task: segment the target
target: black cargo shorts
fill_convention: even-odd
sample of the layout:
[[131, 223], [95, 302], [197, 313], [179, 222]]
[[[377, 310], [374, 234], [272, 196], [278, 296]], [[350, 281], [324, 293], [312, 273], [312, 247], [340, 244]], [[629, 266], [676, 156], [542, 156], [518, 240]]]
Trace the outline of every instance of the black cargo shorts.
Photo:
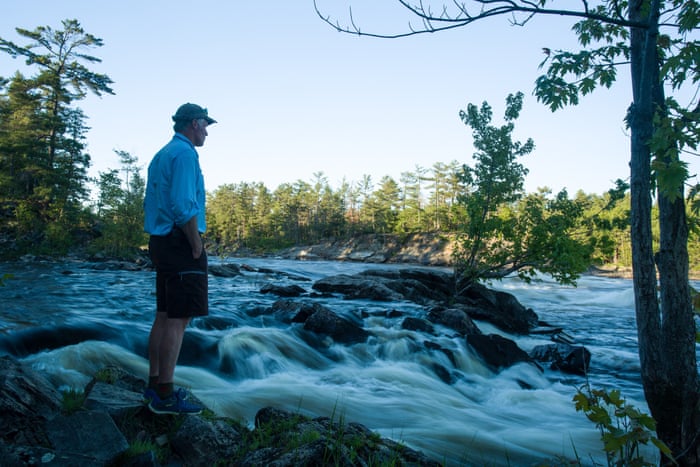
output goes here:
[[168, 318], [188, 318], [208, 315], [208, 262], [206, 253], [203, 249], [201, 257], [195, 260], [192, 256], [192, 249], [184, 233], [180, 228], [174, 227], [170, 234], [165, 236], [151, 236], [149, 242], [149, 254], [156, 271], [156, 293], [157, 311], [167, 313]]

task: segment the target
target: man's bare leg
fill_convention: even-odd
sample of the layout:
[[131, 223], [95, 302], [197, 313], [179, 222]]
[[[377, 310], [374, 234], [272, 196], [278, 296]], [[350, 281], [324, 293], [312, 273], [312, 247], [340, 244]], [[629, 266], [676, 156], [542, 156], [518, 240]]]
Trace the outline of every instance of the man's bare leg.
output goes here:
[[174, 373], [186, 328], [192, 318], [167, 318], [162, 320], [160, 333], [160, 344], [158, 348], [158, 385], [174, 383]]
[[160, 369], [159, 362], [160, 362], [159, 355], [160, 347], [164, 332], [167, 319], [167, 314], [164, 312], [157, 312], [150, 332], [148, 345], [149, 367], [149, 381], [154, 379], [157, 384]]

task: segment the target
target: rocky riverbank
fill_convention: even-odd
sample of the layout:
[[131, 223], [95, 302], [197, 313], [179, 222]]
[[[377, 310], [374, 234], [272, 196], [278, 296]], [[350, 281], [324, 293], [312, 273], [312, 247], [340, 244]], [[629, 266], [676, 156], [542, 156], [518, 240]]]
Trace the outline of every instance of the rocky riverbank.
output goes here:
[[[427, 266], [448, 267], [453, 267], [454, 235], [433, 233], [418, 233], [405, 235], [387, 234], [371, 234], [356, 236], [350, 239], [334, 240], [327, 240], [314, 245], [300, 246], [291, 247], [274, 253], [274, 255], [285, 259], [308, 260], [352, 261], [374, 263], [401, 263]], [[593, 275], [606, 277], [632, 279], [632, 269], [628, 267], [607, 266], [603, 267], [591, 266], [586, 273]], [[700, 271], [691, 272], [691, 279], [700, 279]]]
[[314, 245], [292, 247], [275, 253], [275, 255], [287, 259], [314, 260], [353, 261], [373, 263], [402, 263], [429, 266], [451, 266], [454, 247], [454, 240], [452, 236], [444, 234], [428, 233], [424, 234], [408, 234], [404, 235], [388, 234], [370, 234], [356, 236], [348, 239], [334, 240], [327, 240]]
[[60, 393], [38, 372], [10, 357], [1, 357], [0, 362], [0, 400], [1, 414], [0, 457], [2, 465], [91, 466], [113, 465], [128, 466], [149, 466], [172, 465], [197, 466], [223, 465], [230, 466], [369, 465], [435, 466], [439, 463], [404, 445], [382, 437], [359, 424], [326, 417], [311, 418], [271, 407], [258, 410], [252, 430], [238, 421], [217, 416], [209, 409], [198, 415], [153, 415], [141, 400], [145, 382], [118, 368], [105, 368], [98, 373], [83, 391]]

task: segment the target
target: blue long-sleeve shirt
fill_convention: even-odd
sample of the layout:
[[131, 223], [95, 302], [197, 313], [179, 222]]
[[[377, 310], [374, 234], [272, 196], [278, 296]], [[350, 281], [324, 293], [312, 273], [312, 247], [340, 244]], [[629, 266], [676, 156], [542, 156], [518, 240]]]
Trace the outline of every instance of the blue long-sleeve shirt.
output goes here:
[[192, 217], [196, 216], [199, 233], [204, 233], [206, 229], [205, 210], [206, 194], [198, 154], [192, 142], [186, 137], [178, 132], [173, 137], [154, 157], [149, 165], [144, 205], [145, 217], [144, 230], [152, 235], [166, 235], [170, 233], [174, 225], [181, 226], [187, 223]]

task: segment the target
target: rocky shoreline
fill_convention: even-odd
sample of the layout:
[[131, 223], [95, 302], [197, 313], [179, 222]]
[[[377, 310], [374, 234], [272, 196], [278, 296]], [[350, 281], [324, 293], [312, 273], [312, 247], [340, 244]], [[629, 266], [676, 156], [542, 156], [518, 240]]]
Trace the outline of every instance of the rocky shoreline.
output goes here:
[[[313, 245], [290, 247], [270, 255], [286, 259], [303, 260], [349, 261], [373, 263], [395, 263], [442, 267], [453, 267], [452, 255], [454, 251], [454, 236], [445, 234], [429, 233], [403, 235], [389, 234], [382, 235], [376, 234], [361, 235], [349, 239], [335, 240], [329, 240]], [[632, 279], [632, 269], [625, 267], [601, 267], [591, 266], [586, 273], [597, 276], [615, 278]], [[700, 273], [695, 273], [695, 277], [700, 278]]]
[[[281, 466], [314, 465], [381, 465], [436, 466], [440, 463], [398, 442], [381, 437], [366, 427], [322, 414], [313, 418], [273, 407], [259, 408], [252, 430], [242, 423], [218, 416], [210, 410], [199, 416], [155, 416], [144, 406], [141, 396], [146, 382], [118, 368], [105, 368], [83, 389], [62, 394], [40, 373], [9, 356], [0, 357], [0, 425], [0, 458], [9, 460], [9, 465], [131, 465], [148, 466], [171, 465], [270, 465]], [[464, 341], [492, 372], [499, 372], [513, 365], [525, 363], [543, 371], [544, 365], [562, 372], [581, 374], [590, 366], [590, 352], [582, 346], [574, 346], [563, 330], [541, 322], [533, 310], [525, 308], [512, 294], [491, 290], [477, 283], [456, 292], [452, 273], [425, 268], [406, 268], [399, 270], [373, 270], [351, 275], [341, 274], [316, 280], [309, 291], [297, 285], [263, 284], [259, 292], [279, 296], [272, 306], [249, 311], [276, 321], [281, 326], [299, 326], [322, 341], [329, 339], [341, 345], [350, 345], [367, 340], [369, 335], [360, 321], [351, 321], [315, 301], [313, 297], [327, 294], [340, 295], [347, 299], [369, 299], [378, 301], [409, 300], [424, 306], [425, 313], [415, 316], [392, 315], [403, 329], [414, 331], [423, 336], [422, 344], [429, 352], [443, 352], [454, 365], [452, 350], [440, 346], [438, 337], [445, 332]], [[496, 334], [484, 334], [474, 320], [485, 321], [507, 332], [517, 334], [550, 334], [553, 344], [536, 346], [528, 355], [513, 341]], [[210, 266], [210, 275], [229, 277], [247, 273], [250, 266], [230, 264]], [[431, 370], [447, 384], [453, 384], [454, 370], [450, 365], [434, 364]], [[521, 382], [522, 390], [528, 390], [527, 382]]]
[[208, 466], [212, 465], [241, 466], [263, 465], [268, 466], [330, 465], [343, 466], [368, 465], [439, 466], [437, 462], [402, 444], [382, 437], [360, 424], [326, 417], [312, 418], [272, 407], [261, 408], [256, 415], [253, 429], [238, 421], [217, 416], [208, 408], [200, 415], [154, 415], [141, 400], [145, 382], [119, 368], [110, 367], [101, 370], [81, 392], [61, 393], [40, 373], [10, 357], [0, 357], [2, 424], [0, 440], [1, 465], [86, 466], [152, 466], [169, 465]]

